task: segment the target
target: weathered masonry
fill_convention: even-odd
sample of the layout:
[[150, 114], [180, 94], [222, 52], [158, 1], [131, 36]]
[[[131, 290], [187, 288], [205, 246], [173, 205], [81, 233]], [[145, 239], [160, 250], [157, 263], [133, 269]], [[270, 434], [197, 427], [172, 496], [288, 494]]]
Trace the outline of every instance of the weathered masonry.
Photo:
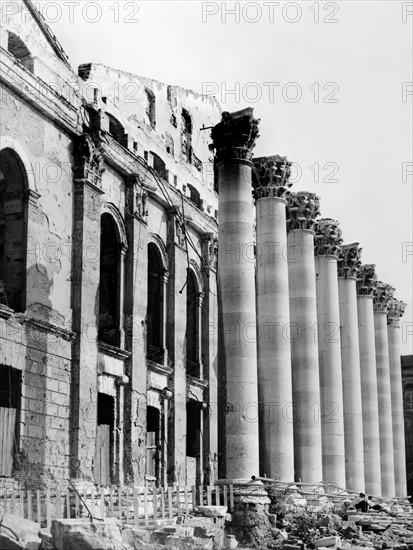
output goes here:
[[211, 484], [219, 477], [246, 479], [255, 474], [314, 483], [324, 480], [357, 491], [386, 496], [406, 495], [406, 481], [399, 320], [406, 304], [394, 298], [394, 288], [377, 280], [374, 265], [362, 265], [359, 243], [344, 244], [338, 221], [320, 217], [320, 199], [312, 192], [291, 190], [289, 160], [282, 156], [253, 157], [259, 124], [250, 109], [224, 114], [214, 98], [100, 65], [86, 62], [74, 73], [63, 50], [29, 0], [18, 0], [16, 13], [8, 15], [1, 30], [0, 235], [0, 478], [12, 484], [19, 480], [34, 488], [49, 481], [85, 480], [99, 484]]

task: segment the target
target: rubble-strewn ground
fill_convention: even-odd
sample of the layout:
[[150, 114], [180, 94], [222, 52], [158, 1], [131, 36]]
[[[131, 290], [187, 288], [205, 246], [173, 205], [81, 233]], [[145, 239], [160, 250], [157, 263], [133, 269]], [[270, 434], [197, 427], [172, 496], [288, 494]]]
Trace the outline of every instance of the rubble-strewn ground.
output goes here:
[[[408, 504], [391, 508], [387, 511], [362, 513], [344, 505], [344, 499], [333, 502], [326, 497], [321, 497], [317, 506], [309, 506], [299, 494], [280, 494], [267, 489], [267, 504], [263, 503], [262, 496], [258, 498], [239, 498], [235, 500], [234, 510], [223, 518], [206, 517], [200, 513], [177, 517], [172, 520], [158, 520], [151, 527], [139, 528], [117, 520], [108, 520], [108, 526], [84, 520], [58, 520], [52, 529], [52, 536], [42, 529], [37, 539], [37, 524], [9, 514], [2, 516], [1, 520], [13, 530], [7, 533], [0, 527], [0, 549], [5, 548], [39, 550], [150, 550], [194, 549], [217, 550], [224, 548], [250, 548], [290, 550], [335, 550], [394, 549], [413, 550], [413, 510]], [[68, 534], [62, 549], [54, 535], [61, 528], [56, 525], [74, 522], [67, 530]], [[12, 538], [14, 544], [7, 546], [5, 540], [6, 533]], [[17, 544], [13, 532], [20, 536], [22, 545]]]

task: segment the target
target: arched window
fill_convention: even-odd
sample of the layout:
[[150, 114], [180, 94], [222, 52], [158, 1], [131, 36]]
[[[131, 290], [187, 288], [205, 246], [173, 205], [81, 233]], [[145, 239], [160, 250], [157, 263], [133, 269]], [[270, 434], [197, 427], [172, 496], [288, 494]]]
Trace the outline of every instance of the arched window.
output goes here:
[[27, 202], [25, 197], [26, 183], [26, 175], [21, 160], [11, 149], [4, 149], [0, 154], [0, 288], [0, 302], [17, 312], [24, 312], [26, 308], [26, 263], [27, 241]]
[[8, 50], [25, 68], [31, 72], [34, 72], [34, 66], [33, 57], [28, 49], [24, 43], [15, 33], [9, 32], [8, 35]]
[[147, 97], [147, 105], [146, 112], [151, 128], [155, 128], [156, 126], [156, 122], [155, 101], [155, 96], [152, 90], [145, 88], [145, 92]]
[[151, 152], [153, 159], [153, 167], [154, 169], [159, 175], [162, 178], [166, 181], [168, 181], [168, 170], [166, 169], [166, 165], [162, 158], [158, 155], [155, 153], [151, 151]]
[[164, 292], [164, 271], [160, 253], [157, 247], [154, 243], [149, 243], [148, 248], [148, 291], [147, 314], [147, 358], [157, 363], [163, 364], [164, 357], [163, 344], [163, 314]]
[[200, 367], [200, 340], [201, 336], [200, 332], [201, 300], [201, 294], [194, 272], [189, 269], [186, 288], [187, 295], [186, 300], [186, 356], [187, 374], [198, 378], [201, 376]]
[[102, 342], [114, 346], [120, 346], [120, 333], [119, 329], [120, 315], [120, 260], [121, 262], [119, 237], [117, 228], [113, 218], [109, 213], [104, 213], [101, 217], [100, 277], [99, 290], [99, 326], [98, 339]]
[[192, 122], [190, 114], [184, 109], [182, 109], [182, 115], [181, 117], [182, 121], [181, 138], [182, 152], [184, 156], [189, 163], [192, 161]]
[[127, 136], [125, 130], [123, 126], [118, 119], [117, 119], [112, 115], [110, 113], [106, 113], [108, 117], [109, 121], [109, 132], [116, 141], [121, 145], [126, 148], [127, 146]]

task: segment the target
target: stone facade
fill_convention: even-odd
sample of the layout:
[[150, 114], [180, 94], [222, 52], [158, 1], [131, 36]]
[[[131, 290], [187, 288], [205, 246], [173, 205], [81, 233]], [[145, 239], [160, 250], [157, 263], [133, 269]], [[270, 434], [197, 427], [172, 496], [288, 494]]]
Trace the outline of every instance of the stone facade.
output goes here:
[[8, 475], [37, 485], [49, 480], [80, 478], [98, 482], [162, 482], [199, 483], [213, 480], [217, 474], [217, 332], [216, 269], [217, 197], [214, 188], [212, 152], [208, 149], [209, 133], [201, 130], [218, 122], [222, 111], [215, 101], [189, 91], [97, 65], [82, 65], [76, 75], [63, 51], [30, 2], [20, 0], [17, 12], [6, 17], [1, 32], [1, 150], [2, 236], [0, 325], [1, 329], [0, 364], [2, 383], [11, 384], [9, 393], [4, 386], [1, 407], [16, 411], [15, 430], [10, 427], [14, 454]]

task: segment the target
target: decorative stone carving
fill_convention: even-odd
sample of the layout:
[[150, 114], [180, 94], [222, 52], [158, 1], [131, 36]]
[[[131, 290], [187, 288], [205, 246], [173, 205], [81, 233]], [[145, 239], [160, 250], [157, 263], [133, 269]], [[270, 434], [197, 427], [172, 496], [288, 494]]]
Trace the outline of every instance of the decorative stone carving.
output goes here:
[[387, 313], [389, 309], [390, 301], [392, 300], [395, 289], [388, 284], [378, 281], [374, 291], [373, 298], [373, 306], [375, 312], [382, 312]]
[[377, 284], [377, 279], [375, 271], [375, 264], [365, 264], [360, 266], [358, 274], [357, 283], [357, 295], [373, 296], [375, 288]]
[[389, 303], [388, 311], [387, 316], [387, 323], [389, 326], [398, 327], [400, 326], [400, 319], [404, 314], [407, 304], [400, 300], [392, 298]]
[[127, 213], [136, 217], [140, 219], [146, 223], [148, 215], [147, 204], [148, 191], [141, 183], [138, 174], [133, 174], [128, 178], [127, 185], [128, 183], [127, 204], [126, 202]]
[[84, 179], [99, 187], [101, 186], [101, 181], [102, 175], [105, 169], [103, 167], [103, 157], [99, 147], [98, 148], [89, 134], [83, 134], [75, 140], [74, 150], [75, 168], [75, 179]]
[[233, 113], [225, 112], [222, 113], [222, 120], [212, 129], [211, 134], [212, 143], [209, 148], [216, 151], [216, 162], [234, 159], [252, 160], [252, 151], [255, 145], [255, 141], [259, 135], [259, 130], [258, 128], [259, 120], [254, 118], [252, 108], [248, 108]]
[[319, 197], [314, 193], [303, 191], [295, 193], [289, 193], [287, 197], [288, 202], [287, 207], [287, 228], [289, 231], [297, 229], [302, 229], [313, 230], [315, 222], [315, 218], [319, 215]]
[[291, 170], [291, 164], [286, 157], [282, 157], [278, 155], [273, 156], [257, 158], [253, 160], [254, 167], [253, 176], [254, 196], [256, 200], [267, 197], [276, 197], [285, 198], [288, 190], [292, 185], [289, 181]]
[[338, 222], [332, 219], [326, 218], [317, 221], [314, 226], [315, 236], [315, 255], [320, 255], [338, 256], [342, 242], [342, 232]]
[[357, 278], [358, 276], [361, 264], [360, 258], [361, 256], [362, 248], [359, 247], [359, 243], [353, 243], [349, 244], [341, 245], [339, 250], [338, 269], [338, 277], [348, 278], [350, 277]]
[[209, 272], [209, 268], [210, 269], [216, 272], [217, 268], [218, 252], [218, 239], [211, 233], [207, 233], [202, 236], [202, 261], [203, 265]]

